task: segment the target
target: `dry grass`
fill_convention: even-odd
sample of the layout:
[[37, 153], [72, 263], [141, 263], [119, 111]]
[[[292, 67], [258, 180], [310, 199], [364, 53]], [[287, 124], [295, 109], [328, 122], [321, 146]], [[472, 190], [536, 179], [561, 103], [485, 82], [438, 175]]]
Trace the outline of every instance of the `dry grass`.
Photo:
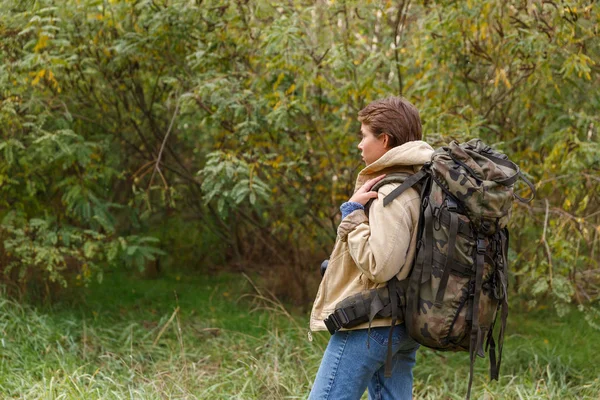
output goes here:
[[[201, 283], [214, 289], [195, 299], [199, 284], [177, 287], [178, 297], [160, 296], [160, 289], [154, 288], [155, 303], [145, 298], [129, 299], [127, 293], [144, 291], [144, 281], [126, 281], [98, 301], [105, 302], [112, 298], [116, 305], [96, 312], [98, 304], [89, 303], [77, 313], [64, 308], [41, 311], [0, 298], [0, 392], [3, 398], [48, 399], [306, 399], [328, 337], [318, 333], [312, 342], [307, 339], [307, 317], [292, 314], [268, 292], [238, 278], [228, 277]], [[599, 345], [589, 339], [597, 334], [574, 314], [563, 321], [544, 313], [537, 315], [512, 315], [500, 382], [488, 383], [486, 360], [478, 360], [472, 398], [500, 399], [599, 399], [600, 383], [595, 360]], [[464, 354], [446, 354], [420, 350], [415, 371], [415, 399], [464, 399], [468, 375], [468, 356]], [[225, 295], [237, 287], [243, 291], [239, 296]], [[140, 301], [146, 304], [144, 312], [134, 306]], [[231, 316], [238, 316], [237, 325], [231, 325]]]

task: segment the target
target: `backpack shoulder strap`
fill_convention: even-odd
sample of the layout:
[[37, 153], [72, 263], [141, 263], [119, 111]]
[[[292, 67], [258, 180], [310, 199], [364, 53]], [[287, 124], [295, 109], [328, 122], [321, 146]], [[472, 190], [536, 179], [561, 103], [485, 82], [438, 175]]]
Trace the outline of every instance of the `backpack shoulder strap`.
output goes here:
[[[379, 191], [380, 188], [388, 184], [393, 183], [401, 183], [401, 184], [411, 177], [411, 174], [402, 172], [393, 172], [395, 173], [390, 173], [386, 175], [383, 179], [376, 183], [371, 189], [371, 191]], [[370, 199], [364, 206], [365, 212], [368, 217], [370, 207], [374, 199]]]
[[401, 185], [396, 188], [391, 192], [384, 198], [384, 207], [388, 205], [392, 201], [399, 196], [405, 191], [418, 183], [423, 179], [424, 179], [427, 174], [426, 168], [423, 168], [416, 173], [408, 177], [403, 181]]
[[[401, 184], [384, 197], [383, 203], [384, 207], [386, 206], [408, 189], [418, 184], [429, 174], [429, 170], [425, 167], [429, 165], [427, 164], [415, 174], [403, 173], [393, 173], [389, 174], [371, 188], [372, 191], [377, 191], [386, 184], [393, 183], [401, 183]], [[370, 199], [364, 207], [365, 208], [365, 212], [368, 216], [369, 209], [374, 199]]]
[[406, 172], [394, 172], [388, 174], [381, 180], [371, 187], [371, 191], [379, 191], [380, 188], [388, 184], [393, 183], [402, 183], [412, 175]]

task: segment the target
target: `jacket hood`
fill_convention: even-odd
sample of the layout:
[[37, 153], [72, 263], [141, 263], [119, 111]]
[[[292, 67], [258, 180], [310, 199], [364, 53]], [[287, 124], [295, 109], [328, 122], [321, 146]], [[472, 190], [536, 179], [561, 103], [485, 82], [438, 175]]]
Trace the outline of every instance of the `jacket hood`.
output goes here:
[[384, 173], [397, 172], [405, 172], [414, 173], [418, 171], [426, 162], [430, 161], [434, 150], [429, 144], [423, 141], [410, 141], [400, 146], [394, 147], [388, 151], [376, 161], [366, 167], [359, 173], [356, 181], [355, 190], [359, 188], [368, 180]]

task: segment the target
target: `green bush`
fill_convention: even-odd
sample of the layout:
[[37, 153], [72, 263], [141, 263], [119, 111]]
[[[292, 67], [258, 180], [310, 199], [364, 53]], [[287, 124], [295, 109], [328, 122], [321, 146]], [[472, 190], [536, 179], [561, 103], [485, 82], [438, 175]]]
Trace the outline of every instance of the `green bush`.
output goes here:
[[[435, 145], [476, 136], [508, 153], [536, 184], [537, 198], [531, 205], [515, 206], [512, 227], [513, 288], [535, 300], [551, 301], [562, 314], [571, 301], [585, 308], [598, 299], [599, 177], [598, 107], [598, 8], [584, 0], [508, 3], [497, 0], [453, 2], [361, 2], [173, 1], [99, 2], [95, 0], [58, 2], [50, 0], [17, 3], [3, 0], [1, 13], [0, 146], [1, 216], [16, 211], [20, 221], [42, 221], [53, 231], [72, 230], [99, 249], [93, 254], [109, 254], [121, 237], [138, 236], [137, 250], [120, 249], [138, 264], [157, 255], [157, 246], [168, 252], [170, 266], [190, 257], [144, 239], [166, 215], [178, 214], [180, 221], [194, 221], [213, 237], [188, 235], [203, 249], [203, 243], [216, 243], [223, 262], [248, 267], [262, 262], [306, 288], [297, 300], [307, 302], [312, 296], [316, 261], [327, 255], [335, 236], [339, 204], [349, 197], [360, 165], [356, 144], [357, 112], [375, 98], [403, 94], [421, 110], [426, 140]], [[0, 226], [2, 240], [19, 240], [7, 221]], [[3, 262], [33, 269], [25, 253]], [[78, 253], [90, 266], [94, 256]], [[94, 264], [116, 262], [106, 257]], [[195, 230], [190, 224], [179, 232]]]

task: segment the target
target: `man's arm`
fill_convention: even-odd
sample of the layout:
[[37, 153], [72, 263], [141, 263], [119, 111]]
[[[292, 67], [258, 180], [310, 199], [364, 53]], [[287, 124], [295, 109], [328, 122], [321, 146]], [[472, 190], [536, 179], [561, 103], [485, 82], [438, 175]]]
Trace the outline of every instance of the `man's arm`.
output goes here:
[[419, 194], [413, 190], [409, 190], [393, 201], [384, 209], [382, 200], [389, 191], [385, 186], [378, 192], [378, 197], [371, 205], [368, 218], [363, 210], [358, 209], [349, 214], [341, 223], [338, 232], [343, 240], [347, 240], [350, 254], [357, 266], [366, 277], [372, 281], [379, 283], [386, 282], [398, 273], [406, 265], [406, 257], [417, 221], [413, 217], [419, 206]]

